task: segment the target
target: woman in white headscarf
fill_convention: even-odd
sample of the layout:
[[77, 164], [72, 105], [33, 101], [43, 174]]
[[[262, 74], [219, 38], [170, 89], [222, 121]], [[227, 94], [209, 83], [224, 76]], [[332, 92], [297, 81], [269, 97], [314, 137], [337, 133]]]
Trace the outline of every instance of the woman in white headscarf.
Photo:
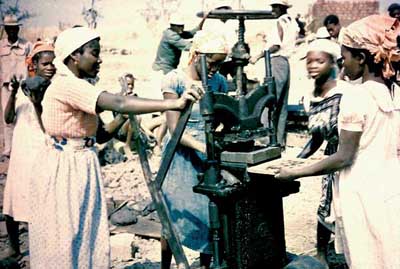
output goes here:
[[[194, 193], [192, 189], [198, 182], [197, 175], [204, 170], [204, 164], [206, 149], [204, 133], [204, 122], [200, 113], [199, 106], [194, 104], [191, 115], [164, 182], [163, 189], [173, 222], [183, 245], [193, 250], [200, 252], [200, 265], [204, 268], [209, 268], [211, 257], [211, 249], [209, 237], [209, 227], [208, 198], [201, 194]], [[200, 30], [194, 37], [190, 53], [189, 66], [182, 70], [178, 69], [171, 71], [166, 75], [162, 84], [162, 91], [165, 100], [174, 100], [180, 97], [187, 88], [201, 88], [201, 74], [200, 55], [204, 53], [207, 57], [209, 84], [213, 92], [227, 92], [227, 81], [218, 71], [228, 52], [228, 47], [224, 37], [215, 33]], [[161, 269], [170, 269], [172, 253], [164, 236], [162, 236], [161, 241], [162, 254]], [[180, 111], [167, 111], [166, 115], [169, 134], [173, 133], [180, 115]]]
[[[337, 150], [339, 141], [338, 126], [337, 127], [340, 102], [344, 91], [351, 86], [346, 82], [337, 79], [338, 75], [338, 70], [337, 59], [341, 57], [340, 52], [340, 46], [336, 43], [327, 39], [316, 39], [308, 45], [306, 57], [306, 67], [309, 75], [314, 81], [314, 87], [313, 96], [310, 102], [310, 108], [308, 113], [309, 121], [308, 127], [311, 138], [297, 157], [302, 158], [307, 158], [314, 154], [322, 145], [326, 141], [327, 145], [324, 151], [324, 155], [333, 155]], [[317, 213], [318, 222], [317, 227], [317, 258], [324, 264], [328, 266], [326, 257], [328, 244], [330, 240], [331, 235], [334, 231], [334, 222], [335, 220], [332, 208], [332, 188], [333, 180], [337, 177], [338, 173], [332, 173], [322, 177], [321, 184], [321, 195], [320, 202]]]
[[94, 145], [96, 132], [98, 125], [98, 113], [104, 110], [111, 110], [121, 113], [143, 113], [173, 109], [182, 109], [188, 100], [194, 101], [201, 97], [202, 93], [192, 90], [186, 91], [179, 100], [151, 100], [128, 96], [115, 95], [98, 88], [91, 84], [95, 79], [102, 63], [100, 56], [100, 36], [94, 31], [85, 27], [66, 29], [58, 36], [55, 46], [55, 61], [57, 72], [43, 99], [42, 121], [47, 137], [46, 145], [43, 152], [37, 157], [38, 163], [33, 173], [37, 179], [32, 189], [32, 216], [30, 228], [30, 256], [31, 268], [110, 268], [110, 257], [109, 236], [106, 207], [100, 168]]

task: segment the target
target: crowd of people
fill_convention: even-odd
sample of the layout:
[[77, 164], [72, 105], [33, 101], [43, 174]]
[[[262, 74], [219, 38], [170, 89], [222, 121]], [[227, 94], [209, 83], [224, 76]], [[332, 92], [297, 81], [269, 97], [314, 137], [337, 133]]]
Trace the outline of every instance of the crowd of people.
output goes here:
[[[153, 66], [154, 71], [162, 72], [161, 92], [164, 100], [139, 98], [134, 91], [136, 79], [132, 73], [124, 73], [120, 79], [122, 90], [118, 95], [96, 86], [101, 65], [101, 37], [95, 30], [80, 26], [67, 29], [59, 34], [54, 44], [40, 41], [32, 44], [18, 36], [20, 23], [15, 15], [5, 15], [3, 25], [8, 38], [0, 41], [0, 76], [4, 134], [4, 150], [0, 162], [10, 159], [3, 206], [10, 247], [6, 256], [17, 258], [21, 256], [18, 227], [19, 222], [27, 222], [29, 226], [29, 251], [31, 268], [111, 268], [107, 212], [101, 170], [95, 146], [115, 138], [125, 142], [124, 152], [132, 156], [132, 134], [128, 114], [162, 112], [150, 124], [139, 121], [141, 129], [146, 136], [155, 140], [156, 149], [161, 152], [177, 125], [181, 112], [190, 102], [194, 103], [189, 120], [162, 187], [173, 224], [183, 245], [200, 253], [200, 266], [204, 269], [211, 268], [212, 254], [209, 233], [208, 197], [191, 191], [198, 182], [197, 175], [205, 170], [206, 151], [204, 123], [198, 104], [204, 93], [201, 82], [201, 56], [206, 55], [208, 83], [212, 92], [228, 93], [227, 72], [219, 71], [223, 67], [228, 67], [232, 45], [225, 34], [202, 27], [206, 20], [207, 12], [196, 28], [185, 32], [182, 18], [175, 16], [171, 18], [170, 27], [163, 32]], [[398, 80], [400, 68], [400, 4], [391, 4], [388, 9], [388, 14], [367, 16], [342, 28], [338, 16], [333, 14], [326, 17], [314, 40], [307, 45], [306, 68], [310, 78], [314, 80], [314, 88], [309, 107], [309, 126], [310, 140], [296, 157], [308, 158], [326, 142], [325, 159], [310, 165], [293, 169], [281, 168], [274, 178], [288, 181], [322, 174], [322, 194], [317, 214], [317, 257], [323, 266], [328, 267], [327, 248], [333, 233], [336, 251], [345, 255], [347, 265], [351, 268], [400, 268], [400, 183], [397, 179], [400, 168], [400, 104]], [[298, 38], [304, 38], [304, 24], [297, 18], [293, 20], [287, 11], [292, 5], [286, 0], [272, 0], [270, 4], [277, 17], [276, 24], [267, 35], [266, 49], [271, 52], [272, 73], [276, 84], [277, 103], [273, 118], [279, 145], [285, 150], [287, 106], [290, 83], [290, 65], [288, 60]], [[170, 268], [172, 256], [167, 234], [161, 233], [161, 269]], [[103, 111], [113, 111], [115, 116], [112, 122], [104, 124], [98, 115]], [[188, 66], [178, 67], [182, 50], [189, 50]], [[248, 62], [254, 64], [265, 55], [263, 51], [248, 56]], [[213, 8], [231, 10], [230, 6], [224, 4]]]

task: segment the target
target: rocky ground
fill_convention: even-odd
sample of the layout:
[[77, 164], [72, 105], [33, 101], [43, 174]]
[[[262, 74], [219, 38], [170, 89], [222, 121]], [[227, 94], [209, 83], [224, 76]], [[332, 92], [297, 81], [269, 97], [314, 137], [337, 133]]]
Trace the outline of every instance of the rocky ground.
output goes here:
[[[138, 218], [137, 224], [117, 227], [110, 222], [112, 254], [112, 268], [137, 269], [141, 268], [152, 269], [160, 268], [160, 244], [158, 240], [160, 227], [156, 213], [148, 214], [146, 207], [151, 200], [143, 175], [137, 155], [133, 159], [118, 163], [105, 165], [102, 169], [108, 204], [111, 212], [120, 206], [120, 212], [124, 211], [130, 213]], [[318, 178], [301, 179], [301, 191], [288, 197], [284, 198], [284, 210], [286, 241], [287, 251], [297, 254], [314, 254], [316, 218], [315, 214], [319, 196], [319, 182]], [[292, 132], [289, 136], [289, 146], [284, 156], [294, 156], [307, 139], [306, 135]], [[25, 268], [29, 268], [28, 242], [28, 231], [26, 225], [22, 225], [20, 230], [21, 234], [22, 248], [24, 252], [24, 257], [20, 264]], [[0, 252], [4, 252], [7, 245], [7, 237], [4, 222], [0, 222]], [[2, 196], [6, 178], [7, 163], [0, 163], [0, 196]], [[195, 268], [198, 263], [198, 254], [185, 248], [189, 261]], [[151, 156], [150, 163], [153, 171], [156, 171], [161, 157]], [[113, 216], [117, 216], [118, 211]]]

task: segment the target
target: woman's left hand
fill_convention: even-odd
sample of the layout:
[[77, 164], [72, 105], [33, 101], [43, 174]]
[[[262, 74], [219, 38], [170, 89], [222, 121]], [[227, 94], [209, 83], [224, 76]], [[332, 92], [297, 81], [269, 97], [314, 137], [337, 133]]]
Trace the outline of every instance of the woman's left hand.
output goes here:
[[285, 168], [281, 168], [277, 174], [276, 173], [275, 178], [281, 180], [292, 181], [298, 178], [300, 176], [297, 176], [293, 169]]
[[201, 99], [204, 95], [204, 90], [200, 87], [191, 87], [185, 91], [179, 99], [177, 99], [178, 105], [177, 109], [184, 109], [188, 101], [191, 102], [196, 102], [196, 101]]

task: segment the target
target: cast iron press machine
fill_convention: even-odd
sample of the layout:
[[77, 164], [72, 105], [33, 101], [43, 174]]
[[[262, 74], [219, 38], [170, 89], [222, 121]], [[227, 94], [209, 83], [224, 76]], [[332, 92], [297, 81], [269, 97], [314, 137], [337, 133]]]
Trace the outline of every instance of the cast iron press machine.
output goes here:
[[[274, 80], [271, 73], [270, 53], [265, 50], [265, 62], [266, 74], [263, 84], [248, 93], [246, 89], [246, 78], [242, 69], [248, 64], [249, 51], [244, 39], [245, 27], [245, 20], [254, 19], [271, 19], [276, 18], [274, 14], [268, 11], [228, 10], [214, 10], [207, 15], [210, 19], [234, 19], [239, 21], [238, 41], [232, 50], [232, 58], [236, 67], [235, 85], [236, 91], [234, 96], [210, 92], [207, 83], [207, 68], [205, 54], [201, 57], [202, 69], [202, 83], [206, 92], [200, 103], [200, 108], [205, 124], [207, 155], [206, 172], [198, 175], [199, 183], [192, 191], [209, 196], [210, 234], [213, 247], [213, 269], [244, 269], [283, 268], [287, 263], [285, 242], [282, 197], [299, 191], [299, 182], [283, 182], [275, 180], [272, 175], [265, 175], [248, 172], [248, 168], [259, 163], [270, 161], [281, 157], [281, 149], [277, 144], [273, 121], [276, 98]], [[190, 269], [178, 236], [171, 223], [169, 214], [161, 188], [177, 145], [182, 135], [191, 110], [191, 104], [182, 114], [174, 133], [166, 147], [165, 154], [156, 177], [152, 177], [145, 150], [137, 134], [137, 140], [140, 158], [146, 181], [164, 229], [168, 235], [167, 239], [174, 255], [178, 268]], [[263, 127], [260, 120], [262, 112], [267, 107], [270, 127]], [[254, 139], [269, 137], [269, 145], [256, 146]], [[132, 127], [138, 131], [135, 117], [130, 115]], [[216, 131], [216, 126], [224, 126], [221, 130]]]

